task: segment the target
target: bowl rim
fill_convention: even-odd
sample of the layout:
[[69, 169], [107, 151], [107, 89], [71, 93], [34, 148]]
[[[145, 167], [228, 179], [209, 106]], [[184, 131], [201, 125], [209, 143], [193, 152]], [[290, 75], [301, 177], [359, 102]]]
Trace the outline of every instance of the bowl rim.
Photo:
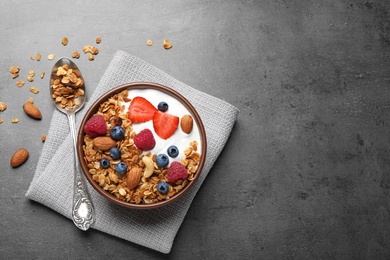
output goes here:
[[[206, 132], [202, 121], [197, 111], [186, 98], [175, 90], [164, 85], [152, 82], [133, 82], [120, 85], [106, 92], [97, 99], [93, 103], [85, 113], [79, 127], [77, 139], [77, 152], [79, 165], [84, 176], [95, 190], [108, 200], [116, 204], [127, 208], [140, 209], [151, 209], [167, 205], [183, 196], [193, 186], [200, 176], [206, 160], [207, 146]], [[133, 89], [153, 89], [161, 91], [172, 96], [182, 103], [187, 108], [194, 118], [198, 126], [200, 132], [201, 150], [201, 158], [197, 167], [193, 180], [188, 183], [180, 192], [169, 199], [150, 204], [137, 204], [123, 201], [106, 191], [93, 180], [86, 163], [84, 159], [84, 152], [83, 148], [85, 135], [83, 129], [88, 119], [98, 111], [100, 104], [112, 96], [121, 92], [126, 89], [130, 90]]]

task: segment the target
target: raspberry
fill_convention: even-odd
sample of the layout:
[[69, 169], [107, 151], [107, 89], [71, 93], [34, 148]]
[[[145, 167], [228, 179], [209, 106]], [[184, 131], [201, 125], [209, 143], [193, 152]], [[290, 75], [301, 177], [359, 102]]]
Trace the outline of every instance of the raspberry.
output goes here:
[[169, 183], [175, 183], [177, 180], [182, 179], [184, 180], [187, 179], [188, 175], [186, 168], [179, 162], [172, 162], [168, 170], [168, 172], [166, 176]]
[[87, 122], [84, 127], [84, 132], [88, 135], [92, 137], [101, 136], [105, 135], [107, 131], [107, 128], [106, 123], [102, 115], [94, 115], [94, 116], [90, 118]]
[[144, 129], [134, 137], [134, 143], [140, 150], [145, 151], [153, 149], [156, 143], [152, 132], [148, 129]]

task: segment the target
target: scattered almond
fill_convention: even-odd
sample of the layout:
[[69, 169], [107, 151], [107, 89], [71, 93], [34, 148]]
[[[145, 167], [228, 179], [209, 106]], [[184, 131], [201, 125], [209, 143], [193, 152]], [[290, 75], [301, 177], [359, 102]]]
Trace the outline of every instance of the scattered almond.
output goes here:
[[15, 152], [11, 158], [10, 163], [11, 167], [13, 167], [14, 168], [19, 166], [24, 163], [27, 159], [29, 155], [29, 153], [26, 148], [21, 148]]
[[104, 136], [100, 136], [102, 137], [97, 137], [93, 139], [93, 145], [96, 149], [100, 150], [105, 151], [110, 149], [116, 145], [116, 141], [111, 138], [112, 137]]
[[180, 125], [183, 132], [187, 134], [191, 133], [193, 126], [193, 119], [191, 115], [185, 115], [181, 118], [180, 123]]
[[142, 176], [142, 169], [141, 169], [137, 167], [133, 167], [128, 173], [126, 181], [127, 186], [129, 189], [133, 189], [136, 188], [139, 183]]
[[28, 102], [23, 105], [23, 107], [24, 111], [32, 118], [37, 119], [41, 119], [42, 117], [42, 115], [40, 111], [34, 104]]

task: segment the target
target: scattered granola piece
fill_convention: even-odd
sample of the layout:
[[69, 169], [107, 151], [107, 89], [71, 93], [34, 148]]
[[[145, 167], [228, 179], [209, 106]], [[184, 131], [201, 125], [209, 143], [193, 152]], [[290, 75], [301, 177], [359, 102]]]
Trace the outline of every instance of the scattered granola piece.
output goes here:
[[23, 80], [20, 80], [16, 82], [16, 86], [18, 87], [22, 87], [25, 83]]
[[20, 70], [20, 68], [16, 66], [12, 66], [12, 68], [11, 66], [9, 70], [10, 72], [10, 73], [14, 74], [19, 72]]
[[52, 60], [56, 57], [55, 56], [54, 54], [49, 54], [47, 58], [49, 59], [47, 60]]
[[163, 42], [163, 47], [168, 50], [168, 49], [172, 48], [172, 44], [166, 39], [164, 39]]
[[0, 119], [0, 124], [1, 124], [5, 121], [3, 119]]
[[40, 77], [42, 80], [44, 78], [45, 72], [41, 72]]
[[34, 60], [35, 58], [32, 54], [30, 57], [31, 60]]
[[27, 102], [33, 104], [34, 103], [34, 99], [31, 97], [29, 97]]
[[1, 112], [5, 111], [7, 107], [6, 103], [2, 102], [0, 102], [0, 112]]
[[80, 53], [78, 51], [74, 51], [72, 54], [72, 58], [79, 59], [80, 57]]
[[29, 89], [32, 93], [36, 94], [40, 91], [35, 87], [30, 87]]
[[14, 79], [19, 76], [19, 74], [20, 68], [16, 66], [11, 66], [9, 70], [12, 75], [13, 80]]
[[101, 43], [101, 38], [99, 35], [96, 39], [96, 43], [99, 44]]
[[89, 60], [92, 61], [94, 60], [94, 55], [93, 54], [89, 54], [88, 57]]
[[39, 61], [40, 61], [41, 57], [41, 54], [39, 52], [36, 56], [36, 60]]
[[68, 43], [68, 38], [67, 37], [63, 37], [62, 39], [62, 43], [65, 47]]
[[19, 122], [19, 119], [15, 117], [11, 119], [11, 122], [15, 124]]
[[146, 41], [146, 45], [151, 46], [152, 46], [153, 42], [153, 41], [149, 39], [149, 40]]
[[29, 74], [28, 75], [32, 77], [36, 76], [35, 75], [35, 71], [36, 70], [32, 69], [30, 71], [29, 69]]
[[45, 142], [47, 137], [47, 134], [43, 134], [45, 135], [42, 135], [41, 140], [43, 142]]
[[83, 51], [86, 55], [86, 53], [90, 53], [94, 55], [97, 55], [99, 53], [99, 49], [96, 47], [89, 45], [87, 45], [83, 47]]
[[29, 75], [27, 78], [27, 79], [29, 82], [33, 82], [34, 80], [34, 78], [33, 77]]

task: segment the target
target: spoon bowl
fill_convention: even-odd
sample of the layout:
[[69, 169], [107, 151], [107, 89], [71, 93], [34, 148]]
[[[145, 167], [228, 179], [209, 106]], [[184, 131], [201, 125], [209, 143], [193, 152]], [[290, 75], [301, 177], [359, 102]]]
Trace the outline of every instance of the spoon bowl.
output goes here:
[[86, 231], [95, 220], [93, 206], [89, 197], [86, 187], [85, 181], [81, 175], [80, 170], [79, 161], [77, 155], [77, 149], [75, 119], [75, 115], [83, 106], [85, 102], [85, 84], [81, 72], [74, 62], [67, 58], [60, 58], [53, 67], [50, 80], [50, 91], [51, 97], [57, 109], [68, 116], [70, 131], [72, 137], [74, 150], [74, 186], [72, 210], [72, 218], [75, 225], [82, 230]]

